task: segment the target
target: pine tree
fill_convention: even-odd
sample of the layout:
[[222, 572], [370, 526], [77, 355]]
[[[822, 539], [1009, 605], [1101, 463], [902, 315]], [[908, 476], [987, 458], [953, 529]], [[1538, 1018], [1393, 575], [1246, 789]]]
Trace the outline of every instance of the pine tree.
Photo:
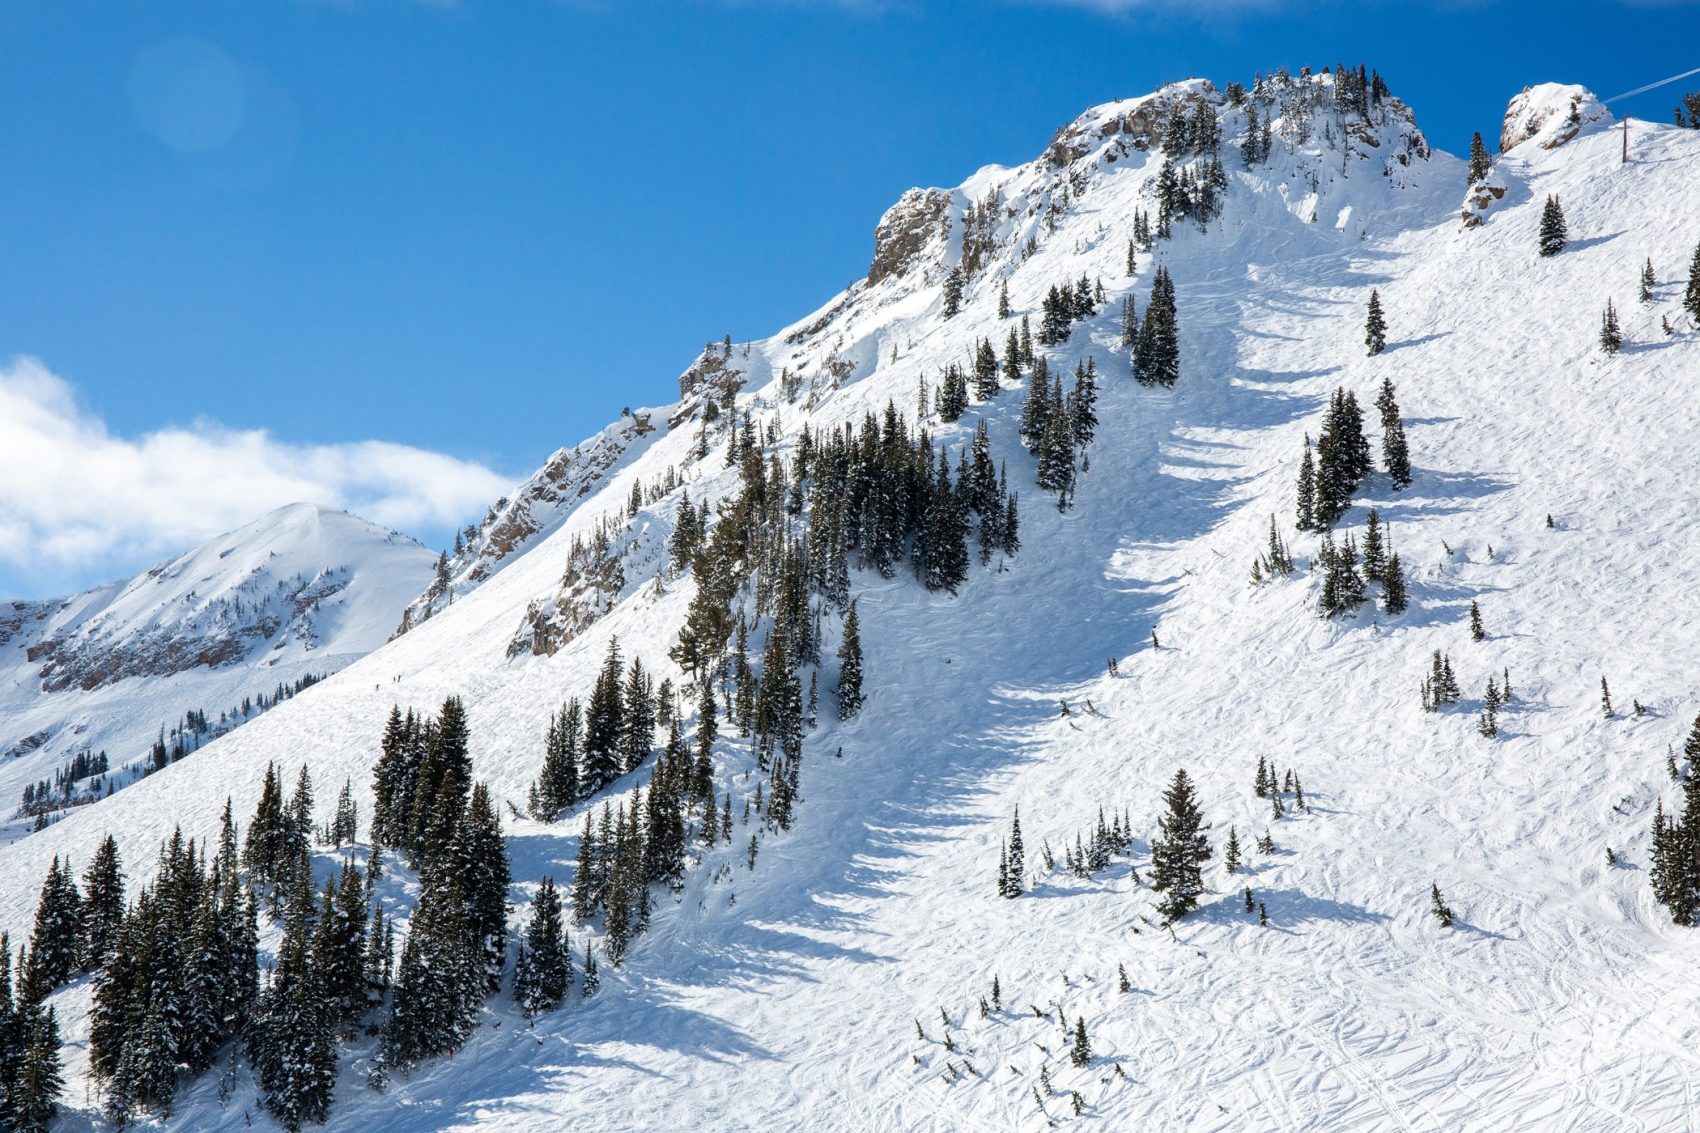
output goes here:
[[974, 374], [974, 394], [976, 399], [982, 402], [988, 402], [996, 398], [999, 391], [998, 374], [999, 367], [995, 351], [989, 340], [982, 338], [979, 343], [975, 353]]
[[1484, 641], [1486, 636], [1478, 604], [1472, 599], [1469, 615], [1469, 627], [1472, 640], [1478, 642]]
[[82, 902], [68, 858], [63, 864], [55, 855], [40, 891], [29, 947], [27, 964], [20, 965], [19, 982], [20, 999], [32, 1007], [70, 979], [80, 968], [84, 950], [82, 934]]
[[1133, 360], [1134, 377], [1143, 384], [1172, 387], [1178, 379], [1180, 363], [1174, 286], [1166, 268], [1160, 266], [1155, 273], [1145, 318], [1140, 327]]
[[1549, 194], [1544, 204], [1539, 227], [1539, 252], [1542, 257], [1551, 257], [1562, 251], [1567, 242], [1567, 228], [1563, 212], [1557, 197]]
[[55, 1010], [51, 1006], [22, 1009], [10, 1025], [15, 1053], [7, 1060], [4, 1102], [0, 1106], [0, 1124], [9, 1116], [11, 1128], [21, 1133], [45, 1133], [52, 1121], [64, 1086], [60, 1061], [60, 1040]]
[[1639, 301], [1643, 304], [1650, 304], [1654, 298], [1654, 289], [1656, 282], [1653, 266], [1650, 257], [1646, 261], [1640, 277], [1638, 296]]
[[591, 794], [613, 782], [623, 771], [621, 740], [624, 730], [624, 700], [621, 675], [623, 668], [618, 639], [611, 637], [603, 664], [593, 688], [586, 712], [583, 766], [581, 772], [584, 793]]
[[1303, 453], [1298, 473], [1297, 490], [1297, 507], [1296, 526], [1301, 531], [1317, 530], [1315, 493], [1316, 475], [1309, 435], [1306, 433]]
[[1076, 1067], [1086, 1067], [1091, 1061], [1091, 1048], [1086, 1030], [1083, 1016], [1077, 1017], [1077, 1021], [1070, 1047], [1070, 1061]]
[[1412, 479], [1407, 442], [1395, 395], [1395, 388], [1390, 379], [1384, 379], [1377, 402], [1381, 420], [1383, 457], [1394, 491], [1410, 486]]
[[[124, 914], [124, 882], [117, 842], [109, 833], [99, 847], [84, 874], [82, 909], [84, 944], [82, 966], [86, 971], [101, 968], [110, 952]], [[236, 864], [232, 861], [227, 867], [233, 869]]]
[[1615, 716], [1607, 680], [1602, 674], [1601, 683], [1601, 701], [1604, 717], [1609, 720]]
[[856, 602], [852, 601], [844, 623], [843, 637], [838, 652], [839, 669], [838, 698], [838, 719], [843, 720], [851, 719], [859, 710], [863, 703], [863, 661], [859, 635], [859, 622]]
[[1448, 928], [1452, 927], [1454, 917], [1452, 912], [1444, 900], [1436, 882], [1431, 887], [1431, 913], [1442, 926]]
[[1403, 612], [1407, 607], [1408, 601], [1400, 556], [1395, 552], [1389, 556], [1383, 575], [1383, 606], [1386, 613], [1396, 615]]
[[1210, 855], [1209, 843], [1202, 831], [1202, 817], [1197, 807], [1192, 784], [1184, 769], [1179, 768], [1164, 795], [1167, 811], [1159, 821], [1159, 836], [1151, 841], [1152, 889], [1165, 894], [1157, 909], [1169, 921], [1177, 920], [1194, 909], [1203, 890], [1201, 867]]
[[1684, 309], [1696, 324], [1700, 324], [1700, 244], [1697, 244], [1691, 263], [1683, 301]]
[[1237, 830], [1231, 826], [1230, 834], [1225, 847], [1224, 860], [1225, 869], [1230, 874], [1237, 873], [1240, 863], [1240, 851], [1237, 839]]
[[530, 809], [533, 818], [546, 822], [553, 822], [575, 801], [579, 793], [579, 763], [583, 714], [579, 701], [575, 698], [570, 700], [551, 718], [546, 731], [544, 760], [537, 780], [534, 785]]
[[1599, 335], [1599, 344], [1601, 351], [1609, 355], [1619, 352], [1623, 345], [1623, 338], [1619, 322], [1613, 305], [1609, 300], [1602, 319]]
[[[1137, 346], [1139, 325], [1135, 296], [1131, 292], [1124, 297], [1122, 309], [1120, 346], [1125, 350], [1131, 351]], [[1130, 263], [1132, 255], [1132, 244], [1130, 240], [1129, 249]]]
[[1470, 185], [1478, 184], [1486, 178], [1491, 168], [1491, 160], [1480, 132], [1475, 132], [1471, 139], [1468, 169], [1468, 181]]
[[1019, 819], [1019, 808], [1014, 811], [1008, 849], [1008, 883], [1005, 897], [1019, 897], [1023, 891], [1025, 868], [1024, 847]]
[[1385, 337], [1386, 325], [1377, 289], [1372, 289], [1368, 304], [1365, 338], [1368, 355], [1373, 357], [1383, 352], [1386, 344]]
[[953, 266], [947, 275], [943, 287], [943, 317], [947, 319], [953, 318], [960, 312], [964, 286], [963, 275], [960, 266]]
[[1386, 553], [1378, 510], [1372, 507], [1367, 514], [1365, 538], [1362, 553], [1362, 574], [1366, 580], [1382, 582], [1386, 572]]
[[998, 303], [998, 318], [1003, 319], [1009, 318], [1011, 313], [1007, 279], [1000, 284]]
[[519, 1007], [528, 1017], [555, 1009], [563, 999], [571, 983], [571, 955], [564, 932], [561, 900], [553, 879], [546, 875], [540, 884], [525, 933], [524, 962], [516, 970], [514, 996]]

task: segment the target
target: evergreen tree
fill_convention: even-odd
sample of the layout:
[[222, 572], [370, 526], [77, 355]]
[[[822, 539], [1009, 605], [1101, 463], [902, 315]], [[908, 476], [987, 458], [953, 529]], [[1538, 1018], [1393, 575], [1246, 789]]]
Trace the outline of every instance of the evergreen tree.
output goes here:
[[981, 338], [975, 353], [974, 372], [974, 394], [976, 399], [982, 402], [987, 402], [995, 399], [999, 391], [998, 376], [998, 363], [995, 351], [988, 339]]
[[[287, 1130], [296, 1131], [305, 1123], [322, 1123], [327, 1117], [336, 1078], [337, 1052], [331, 1012], [310, 964], [308, 935], [311, 927], [311, 916], [304, 911], [293, 917], [279, 952], [272, 980], [261, 1001], [250, 1042], [250, 1055], [256, 1070], [266, 1108]], [[307, 905], [312, 903], [310, 881], [303, 877]]]
[[1384, 379], [1377, 401], [1381, 421], [1383, 461], [1387, 468], [1393, 489], [1398, 490], [1410, 486], [1412, 479], [1407, 442], [1396, 399], [1394, 386], [1390, 379]]
[[1013, 814], [1011, 832], [1008, 845], [1008, 881], [1006, 897], [1020, 896], [1023, 891], [1025, 868], [1024, 846], [1019, 819], [1019, 808]]
[[859, 623], [856, 603], [852, 601], [844, 622], [843, 637], [838, 652], [839, 669], [838, 698], [838, 719], [847, 720], [858, 712], [863, 703], [862, 680], [862, 652], [859, 637]]
[[[1134, 295], [1130, 292], [1123, 299], [1120, 343], [1123, 350], [1132, 351], [1136, 346], [1138, 341], [1139, 319]], [[1129, 257], [1131, 263], [1133, 246], [1130, 240], [1129, 247]]]
[[1309, 435], [1306, 433], [1297, 484], [1297, 507], [1296, 526], [1301, 531], [1317, 530], [1315, 491], [1316, 474]]
[[572, 979], [571, 958], [563, 926], [561, 899], [553, 879], [545, 876], [540, 884], [525, 934], [524, 961], [515, 973], [515, 1000], [527, 1017], [555, 1009], [564, 997]]
[[1003, 319], [1009, 318], [1011, 313], [1007, 281], [1007, 279], [1000, 284], [998, 303], [998, 318]]
[[1684, 294], [1683, 307], [1695, 323], [1700, 324], [1700, 244], [1697, 244], [1690, 266], [1689, 276]]
[[1231, 874], [1237, 873], [1240, 863], [1240, 850], [1237, 838], [1237, 829], [1231, 826], [1230, 834], [1225, 847], [1224, 864], [1227, 872]]
[[1038, 453], [1043, 438], [1049, 406], [1049, 376], [1048, 367], [1044, 358], [1036, 360], [1023, 405], [1020, 428], [1021, 438], [1030, 452]]
[[1378, 509], [1371, 507], [1368, 512], [1362, 558], [1362, 574], [1366, 580], [1382, 582], [1386, 572], [1386, 553]]
[[1383, 352], [1386, 344], [1385, 337], [1386, 325], [1377, 289], [1372, 289], [1368, 304], [1365, 338], [1368, 355], [1373, 357]]
[[[82, 967], [86, 970], [98, 969], [104, 964], [111, 950], [124, 913], [124, 882], [118, 848], [114, 837], [109, 833], [101, 843], [84, 874], [82, 909], [84, 944]], [[227, 868], [235, 868], [232, 861]]]
[[1452, 927], [1454, 917], [1452, 912], [1444, 900], [1436, 882], [1431, 887], [1431, 906], [1430, 911], [1442, 927]]
[[1638, 296], [1639, 301], [1643, 304], [1650, 304], [1654, 298], [1654, 289], [1656, 282], [1653, 266], [1649, 257], [1646, 261], [1640, 277]]
[[1077, 364], [1074, 386], [1068, 401], [1073, 444], [1077, 448], [1084, 447], [1093, 441], [1098, 421], [1096, 410], [1097, 392], [1095, 363], [1090, 357], [1084, 365]]
[[1491, 170], [1491, 160], [1480, 132], [1475, 132], [1471, 138], [1468, 171], [1468, 183], [1473, 186], [1483, 181]]
[[1567, 228], [1564, 215], [1557, 197], [1553, 195], [1548, 195], [1544, 204], [1539, 227], [1539, 252], [1542, 257], [1551, 257], [1562, 251], [1567, 242]]
[[1078, 1017], [1070, 1048], [1070, 1061], [1076, 1067], [1084, 1067], [1089, 1064], [1091, 1057], [1091, 1049], [1083, 1017]]
[[9, 1127], [20, 1133], [45, 1133], [52, 1121], [64, 1086], [60, 1061], [60, 1039], [55, 1011], [51, 1006], [21, 1009], [10, 1026], [15, 1051], [7, 1061], [4, 1100], [0, 1107], [0, 1124], [10, 1121]]
[[1159, 835], [1151, 842], [1152, 888], [1164, 896], [1157, 909], [1171, 923], [1194, 909], [1203, 890], [1201, 867], [1210, 855], [1209, 841], [1202, 831], [1202, 817], [1197, 806], [1192, 784], [1184, 769], [1178, 769], [1163, 797], [1168, 810], [1159, 821]]
[[1607, 680], [1602, 674], [1601, 683], [1601, 703], [1604, 717], [1609, 720], [1615, 716]]
[[1179, 378], [1179, 351], [1174, 286], [1166, 267], [1159, 267], [1155, 273], [1145, 318], [1140, 327], [1133, 360], [1134, 377], [1143, 384], [1172, 387]]
[[960, 266], [953, 266], [947, 275], [943, 287], [943, 317], [947, 319], [953, 318], [960, 312], [964, 286], [963, 275]]
[[42, 1002], [48, 994], [64, 984], [80, 969], [84, 950], [82, 931], [82, 900], [68, 859], [62, 863], [55, 855], [40, 891], [29, 947], [27, 964], [21, 965], [19, 979], [20, 999], [28, 1008]]
[[1469, 627], [1472, 640], [1478, 642], [1485, 640], [1486, 635], [1481, 616], [1478, 603], [1472, 599], [1469, 615]]
[[1609, 300], [1603, 315], [1599, 335], [1599, 344], [1601, 351], [1607, 354], [1614, 354], [1620, 351], [1623, 345], [1623, 338], [1619, 322], [1613, 305]]
[[569, 700], [550, 720], [546, 732], [544, 761], [538, 778], [534, 784], [530, 807], [532, 817], [545, 822], [553, 822], [577, 799], [579, 792], [579, 764], [583, 714], [579, 701], [575, 698]]
[[622, 662], [617, 638], [610, 638], [607, 652], [587, 707], [582, 775], [586, 794], [594, 793], [613, 782], [623, 771], [621, 739], [624, 728], [624, 700], [621, 680]]
[[465, 931], [475, 950], [489, 992], [497, 990], [506, 954], [507, 893], [511, 878], [501, 822], [484, 783], [474, 786], [457, 830], [448, 865], [465, 902]]
[[1388, 557], [1383, 576], [1383, 604], [1385, 612], [1392, 616], [1401, 613], [1407, 608], [1408, 601], [1400, 556], [1395, 552]]

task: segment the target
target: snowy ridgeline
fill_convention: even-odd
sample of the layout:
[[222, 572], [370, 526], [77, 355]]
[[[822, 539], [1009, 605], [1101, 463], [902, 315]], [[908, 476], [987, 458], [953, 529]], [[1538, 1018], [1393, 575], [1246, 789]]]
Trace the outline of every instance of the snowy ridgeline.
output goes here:
[[[1602, 109], [1580, 88], [1536, 87], [1512, 105], [1499, 154], [1467, 163], [1429, 150], [1410, 113], [1372, 76], [1349, 72], [1220, 90], [1198, 79], [1082, 114], [1033, 163], [906, 195], [881, 223], [871, 276], [769, 340], [711, 345], [681, 379], [681, 401], [622, 420], [491, 513], [390, 644], [188, 759], [1, 851], [0, 921], [22, 941], [56, 854], [84, 870], [110, 831], [134, 898], [177, 825], [207, 856], [168, 852], [158, 900], [132, 920], [135, 940], [212, 939], [259, 958], [193, 990], [126, 960], [127, 985], [61, 950], [52, 996], [75, 1121], [127, 1109], [174, 1130], [328, 1117], [329, 1128], [1045, 1128], [1676, 1128], [1692, 1114], [1695, 937], [1654, 894], [1682, 909], [1685, 826], [1654, 841], [1657, 809], [1684, 821], [1689, 722], [1699, 708], [1688, 609], [1700, 539], [1687, 522], [1700, 283], [1690, 285], [1700, 132], [1635, 123], [1629, 165]], [[249, 932], [238, 874], [260, 891]], [[232, 1014], [253, 1040], [232, 1060]], [[241, 829], [220, 834], [227, 797]]]

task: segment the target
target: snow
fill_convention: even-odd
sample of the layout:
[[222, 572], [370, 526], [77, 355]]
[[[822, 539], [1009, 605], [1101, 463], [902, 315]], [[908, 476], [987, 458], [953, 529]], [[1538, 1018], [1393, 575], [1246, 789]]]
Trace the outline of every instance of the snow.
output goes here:
[[[1641, 1129], [1685, 1127], [1694, 1114], [1697, 935], [1671, 925], [1646, 888], [1649, 818], [1700, 696], [1692, 666], [1700, 534], [1689, 520], [1700, 335], [1677, 305], [1689, 255], [1700, 133], [1648, 125], [1621, 167], [1616, 136], [1590, 131], [1559, 147], [1520, 146], [1498, 160], [1513, 191], [1472, 231], [1456, 221], [1464, 168], [1393, 117], [1343, 159], [1343, 132], [1319, 112], [1310, 140], [1247, 172], [1227, 144], [1227, 212], [1204, 234], [1187, 222], [1128, 279], [1124, 246], [1160, 159], [1106, 136], [1074, 163], [1087, 185], [1047, 230], [1040, 212], [1067, 174], [1040, 161], [1008, 172], [999, 249], [952, 321], [939, 318], [938, 283], [960, 254], [961, 208], [998, 185], [953, 193], [951, 236], [934, 235], [909, 272], [853, 289], [769, 340], [733, 346], [748, 409], [793, 439], [895, 403], [911, 414], [918, 381], [1009, 326], [994, 316], [1001, 279], [1017, 311], [1034, 313], [1048, 286], [1088, 274], [1110, 292], [1104, 312], [1051, 354], [1052, 372], [1098, 360], [1101, 427], [1073, 511], [1059, 515], [1015, 439], [1021, 394], [1014, 387], [934, 436], [960, 445], [983, 418], [1021, 496], [1023, 552], [1002, 571], [975, 571], [956, 598], [857, 573], [870, 702], [849, 725], [825, 721], [807, 742], [797, 826], [743, 865], [749, 829], [707, 856], [599, 993], [526, 1027], [502, 996], [470, 1044], [376, 1096], [360, 1085], [369, 1043], [349, 1052], [329, 1129], [1034, 1129], [1079, 1121], [1106, 1129]], [[207, 837], [228, 794], [249, 815], [267, 762], [308, 763], [317, 783], [365, 782], [391, 702], [431, 709], [452, 692], [467, 699], [477, 774], [517, 805], [540, 762], [545, 720], [565, 696], [587, 692], [611, 635], [659, 674], [694, 584], [656, 573], [678, 493], [638, 512], [622, 600], [552, 656], [508, 655], [529, 604], [559, 591], [568, 546], [672, 464], [696, 501], [730, 491], [722, 439], [697, 463], [695, 420], [652, 436], [556, 525], [430, 620], [199, 754], [0, 852], [0, 924], [22, 933], [52, 855], [86, 856], [109, 829], [133, 872], [174, 825]], [[1323, 622], [1305, 566], [1314, 543], [1291, 532], [1297, 454], [1337, 385], [1369, 407], [1384, 376], [1398, 383], [1416, 481], [1400, 494], [1372, 476], [1344, 525], [1361, 532], [1366, 505], [1378, 507], [1408, 570], [1411, 610]], [[1183, 765], [1195, 779], [1217, 852], [1203, 909], [1164, 932], [1123, 859], [1091, 881], [1050, 873], [1014, 902], [994, 895], [997, 847], [1019, 805], [1030, 868], [1110, 807], [1131, 813], [1142, 872], [1164, 784]], [[1116, 344], [1121, 295], [1145, 296], [1157, 262], [1175, 276], [1183, 375], [1173, 392], [1137, 387]], [[571, 877], [578, 814], [554, 826], [510, 821], [516, 912], [540, 876]], [[210, 1078], [186, 1089], [165, 1129], [243, 1129], [251, 1083], [221, 1109]], [[1259, 755], [1300, 772], [1312, 811], [1275, 821], [1250, 787]], [[86, 982], [58, 995], [68, 1045], [68, 1105], [84, 1108]], [[1422, 713], [1417, 690], [1433, 649], [1449, 652], [1466, 696], [1451, 712]], [[1275, 514], [1302, 571], [1254, 589], [1248, 578]], [[1485, 680], [1505, 669], [1517, 693], [1493, 741], [1475, 734]], [[1540, 200], [1562, 196], [1573, 243], [1551, 260], [1535, 254]], [[1096, 1060], [1077, 1070], [1063, 1056], [1057, 1011], [1087, 1018]], [[1365, 358], [1362, 317], [1371, 286], [1388, 312], [1388, 351]], [[1594, 345], [1605, 300], [1615, 299], [1629, 345], [1608, 359]], [[1633, 302], [1640, 263], [1650, 255], [1661, 280], [1651, 307]], [[1230, 823], [1248, 852], [1241, 878], [1219, 868]], [[804, 400], [785, 404], [774, 378], [783, 366], [805, 375]], [[1434, 882], [1459, 916], [1449, 931], [1426, 915]], [[1269, 927], [1242, 912], [1246, 884], [1269, 907]], [[1470, 641], [1469, 602], [1480, 602], [1489, 637]], [[749, 764], [731, 741], [717, 752], [723, 772]], [[1619, 716], [1599, 711], [1600, 676], [1610, 677]], [[1005, 1010], [978, 1017], [995, 973]], [[848, 377], [823, 375], [830, 358], [856, 360]], [[1037, 1105], [1041, 1066], [1057, 1093]], [[957, 1053], [940, 1046], [942, 1006]], [[1268, 827], [1277, 853], [1249, 848]], [[966, 1057], [979, 1074], [946, 1081]]]

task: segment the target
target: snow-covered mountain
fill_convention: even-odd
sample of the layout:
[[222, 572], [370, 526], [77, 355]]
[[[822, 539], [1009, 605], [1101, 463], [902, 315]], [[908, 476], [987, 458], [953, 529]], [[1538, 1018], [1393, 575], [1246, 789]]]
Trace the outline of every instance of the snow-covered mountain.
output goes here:
[[[851, 720], [833, 719], [839, 613], [823, 602], [820, 724], [806, 735], [795, 826], [764, 829], [752, 745], [723, 722], [713, 775], [737, 815], [729, 845], [695, 849], [678, 892], [656, 887], [651, 925], [598, 990], [526, 1024], [504, 989], [466, 1045], [370, 1092], [371, 1039], [346, 1043], [329, 1129], [1031, 1129], [1082, 1122], [1106, 1129], [1683, 1129], [1693, 1120], [1700, 936], [1673, 925], [1648, 891], [1652, 813], [1679, 806], [1665, 760], [1700, 706], [1691, 597], [1700, 580], [1700, 534], [1689, 521], [1700, 331], [1681, 303], [1694, 242], [1700, 132], [1635, 122], [1627, 165], [1610, 116], [1581, 87], [1534, 87], [1512, 103], [1492, 171], [1475, 187], [1392, 94], [1327, 72], [1223, 88], [1195, 79], [1087, 111], [1032, 162], [905, 195], [879, 223], [870, 275], [771, 338], [710, 346], [684, 373], [678, 403], [639, 410], [547, 467], [479, 527], [444, 585], [409, 607], [405, 634], [187, 760], [0, 851], [0, 925], [24, 934], [53, 856], [84, 861], [108, 831], [139, 879], [172, 829], [214, 839], [224, 801], [251, 815], [269, 762], [356, 787], [364, 814], [381, 730], [393, 704], [431, 712], [450, 694], [465, 698], [475, 773], [504, 805], [517, 925], [542, 876], [571, 885], [586, 812], [629, 799], [648, 771], [626, 776], [552, 825], [521, 816], [560, 702], [589, 692], [611, 641], [679, 689], [690, 680], [670, 656], [700, 581], [667, 560], [686, 497], [724, 519], [740, 486], [739, 435], [779, 462], [894, 406], [956, 459], [982, 425], [1020, 507], [1020, 552], [973, 561], [955, 593], [852, 565], [869, 699]], [[1408, 489], [1372, 473], [1335, 529], [1359, 538], [1374, 507], [1404, 565], [1409, 607], [1320, 617], [1319, 537], [1293, 530], [1299, 462], [1337, 388], [1369, 407], [1393, 381], [1414, 467]], [[1054, 376], [1096, 366], [1098, 424], [1063, 510], [1019, 436], [1030, 367], [948, 422], [936, 409], [941, 373], [1039, 318], [1049, 293], [1086, 278], [1093, 311], [1039, 351]], [[1214, 848], [1201, 909], [1164, 928], [1147, 881], [1162, 789], [1180, 767], [1193, 777]], [[1145, 317], [1159, 268], [1176, 288], [1181, 376], [1172, 389], [1133, 381], [1121, 320], [1126, 296]], [[235, 1129], [264, 1122], [248, 1070], [186, 1082], [163, 1129]], [[68, 1106], [91, 1115], [85, 977], [53, 997], [67, 1038]], [[1081, 877], [1062, 863], [1100, 821], [1127, 816], [1130, 854]], [[1029, 866], [1021, 898], [997, 895], [998, 853], [1019, 807]], [[1464, 687], [1459, 705], [1425, 712], [1420, 691], [1438, 649]], [[1190, 187], [1195, 208], [1146, 244], [1168, 178]], [[1252, 787], [1260, 759], [1301, 781], [1279, 815]], [[1252, 583], [1273, 519], [1300, 569]], [[1562, 201], [1570, 244], [1542, 258], [1536, 234], [1546, 198]], [[1387, 311], [1387, 349], [1367, 355], [1364, 310], [1373, 288]], [[412, 879], [391, 867], [378, 896], [405, 926]], [[1489, 737], [1478, 728], [1488, 681], [1515, 689]], [[1074, 1066], [1063, 1031], [1084, 1018], [1093, 1058]], [[1597, 346], [1608, 300], [1627, 342], [1615, 355]], [[1429, 915], [1432, 885], [1457, 914], [1449, 929]], [[596, 923], [569, 929], [575, 951], [604, 941]], [[1221, 864], [1230, 828], [1246, 858], [1238, 874]], [[1645, 260], [1656, 273], [1650, 300], [1636, 296]]]
[[[431, 578], [434, 555], [412, 539], [317, 505], [295, 503], [132, 577], [61, 599], [0, 603], [0, 795], [0, 804], [10, 816], [24, 785], [52, 778], [74, 754], [105, 752], [115, 780], [122, 767], [145, 758], [162, 733], [173, 747], [188, 714], [205, 715], [205, 732], [191, 726], [181, 741], [189, 749], [246, 718], [239, 710], [309, 680], [329, 675], [382, 644], [404, 604]], [[72, 794], [87, 795], [86, 780]]]

